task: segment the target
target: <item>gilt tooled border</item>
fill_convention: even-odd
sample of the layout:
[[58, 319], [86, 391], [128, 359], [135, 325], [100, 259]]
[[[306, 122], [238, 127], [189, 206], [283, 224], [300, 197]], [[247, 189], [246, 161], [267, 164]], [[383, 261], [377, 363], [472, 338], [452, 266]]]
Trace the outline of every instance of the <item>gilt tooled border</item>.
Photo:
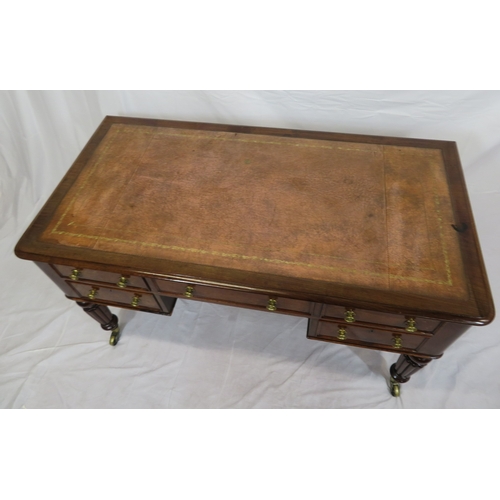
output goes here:
[[[157, 135], [158, 134], [176, 137], [193, 138], [206, 138], [206, 136], [195, 134], [179, 134], [168, 132], [164, 130], [147, 130], [151, 127], [135, 126], [121, 126], [113, 125], [109, 133], [108, 143], [103, 148], [83, 183], [78, 188], [75, 194], [50, 234], [63, 235], [75, 237], [137, 245], [146, 247], [217, 256], [226, 258], [246, 260], [256, 260], [268, 263], [338, 271], [356, 274], [358, 273], [370, 276], [381, 277], [387, 277], [391, 279], [452, 286], [451, 269], [443, 232], [443, 223], [441, 214], [439, 197], [434, 192], [434, 202], [439, 223], [439, 231], [447, 278], [447, 281], [397, 275], [364, 270], [358, 270], [336, 266], [314, 264], [255, 256], [185, 247], [155, 243], [141, 242], [125, 239], [74, 233], [58, 229], [63, 220], [86, 185], [94, 172], [100, 164], [104, 155], [110, 148], [120, 132], [131, 132]], [[246, 142], [266, 144], [285, 145], [281, 142], [215, 136], [211, 139], [235, 142]], [[353, 148], [338, 146], [317, 145], [300, 143], [296, 143], [292, 146], [328, 149], [355, 150], [367, 152], [367, 149]]]

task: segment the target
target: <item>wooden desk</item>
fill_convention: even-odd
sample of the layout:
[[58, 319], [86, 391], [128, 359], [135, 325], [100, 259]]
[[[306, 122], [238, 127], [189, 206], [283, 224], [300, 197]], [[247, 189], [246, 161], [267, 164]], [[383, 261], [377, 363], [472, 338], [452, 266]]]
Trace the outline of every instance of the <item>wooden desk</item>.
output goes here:
[[444, 353], [445, 349], [471, 326], [487, 324], [494, 318], [494, 309], [455, 143], [449, 142], [112, 117], [106, 117], [16, 247], [17, 257], [32, 260], [72, 299], [111, 333], [110, 344], [115, 345], [120, 337], [117, 319], [108, 309], [108, 305], [167, 315], [172, 314], [177, 297], [308, 317], [307, 338], [401, 354], [391, 369], [391, 390], [394, 396], [413, 373]]

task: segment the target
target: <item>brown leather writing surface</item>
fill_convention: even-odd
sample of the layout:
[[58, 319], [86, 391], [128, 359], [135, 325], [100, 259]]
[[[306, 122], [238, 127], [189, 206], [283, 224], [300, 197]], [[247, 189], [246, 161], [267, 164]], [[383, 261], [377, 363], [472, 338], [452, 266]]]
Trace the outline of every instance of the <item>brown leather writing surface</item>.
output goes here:
[[442, 154], [438, 149], [254, 135], [205, 130], [181, 130], [176, 128], [113, 124], [57, 210], [41, 239], [51, 243], [242, 270], [358, 285], [375, 289], [397, 291], [464, 300], [468, 294], [458, 240], [459, 234], [451, 226], [454, 220]]

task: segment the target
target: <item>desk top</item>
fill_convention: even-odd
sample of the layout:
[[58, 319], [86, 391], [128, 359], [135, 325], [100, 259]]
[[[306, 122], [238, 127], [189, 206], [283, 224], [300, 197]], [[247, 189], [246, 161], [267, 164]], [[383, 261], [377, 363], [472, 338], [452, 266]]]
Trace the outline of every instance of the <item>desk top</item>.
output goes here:
[[112, 117], [105, 119], [16, 248], [19, 257], [46, 261], [91, 263], [144, 273], [235, 285], [250, 289], [269, 290], [324, 301], [360, 301], [375, 308], [412, 310], [432, 316], [485, 324], [493, 318], [493, 306], [455, 143], [449, 142], [256, 128]]

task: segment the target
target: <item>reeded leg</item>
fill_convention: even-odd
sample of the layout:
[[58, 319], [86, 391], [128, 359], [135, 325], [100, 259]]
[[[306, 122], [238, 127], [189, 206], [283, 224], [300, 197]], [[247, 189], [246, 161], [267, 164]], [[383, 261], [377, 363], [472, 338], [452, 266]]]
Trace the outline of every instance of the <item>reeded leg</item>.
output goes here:
[[416, 372], [426, 366], [431, 360], [427, 358], [420, 358], [415, 356], [405, 355], [400, 356], [397, 362], [391, 366], [390, 371], [391, 376], [390, 385], [391, 394], [397, 398], [400, 394], [400, 384], [409, 381], [411, 376]]
[[78, 305], [91, 317], [99, 323], [104, 330], [112, 332], [109, 341], [112, 346], [116, 345], [120, 337], [120, 332], [117, 316], [111, 313], [108, 307], [94, 303], [82, 302], [77, 302]]

